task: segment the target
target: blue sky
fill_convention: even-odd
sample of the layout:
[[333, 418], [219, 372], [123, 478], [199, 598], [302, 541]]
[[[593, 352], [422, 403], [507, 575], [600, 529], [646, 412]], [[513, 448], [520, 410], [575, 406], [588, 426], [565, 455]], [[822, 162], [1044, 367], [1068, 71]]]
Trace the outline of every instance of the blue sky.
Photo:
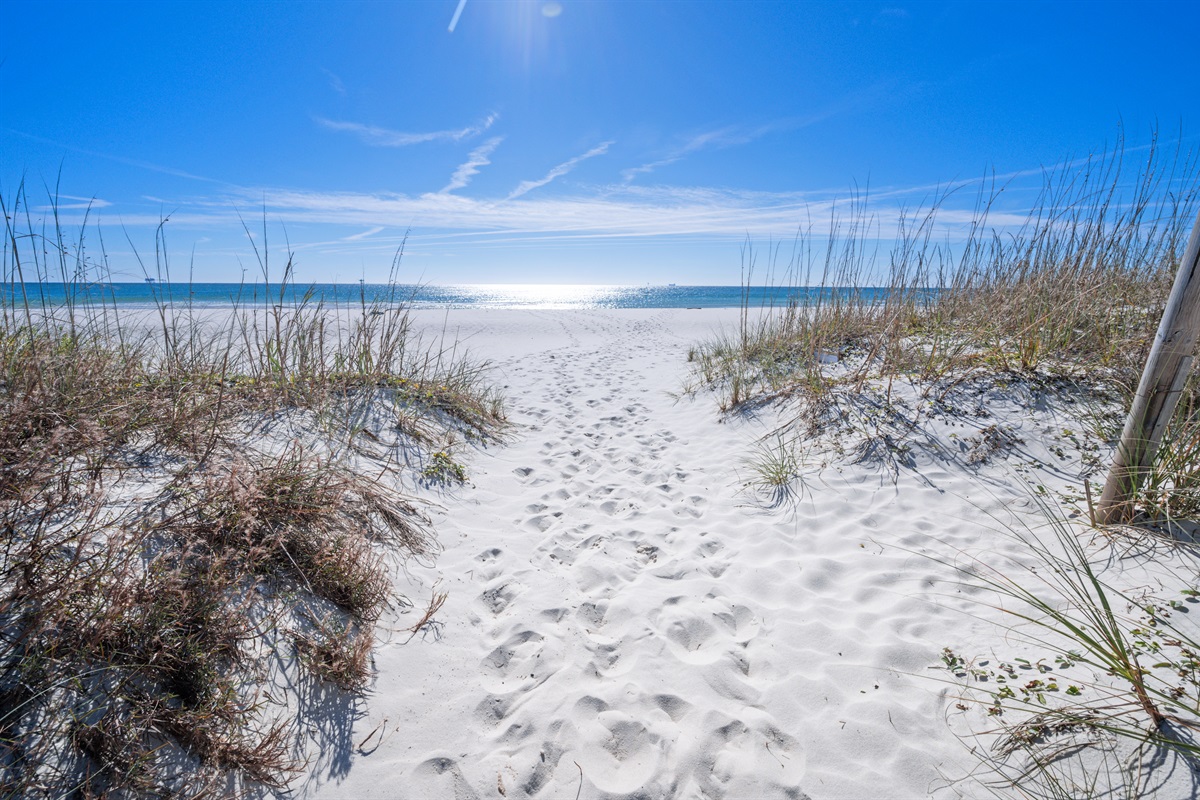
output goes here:
[[458, 0], [419, 2], [60, 3], [8, 0], [0, 11], [0, 192], [10, 207], [22, 180], [35, 218], [56, 185], [61, 218], [76, 226], [89, 202], [118, 279], [141, 279], [129, 242], [152, 259], [155, 229], [163, 218], [176, 274], [190, 266], [197, 281], [253, 279], [258, 267], [241, 220], [259, 237], [265, 212], [270, 257], [279, 265], [289, 245], [303, 281], [383, 280], [405, 231], [410, 232], [401, 278], [433, 282], [738, 283], [741, 242], [788, 240], [801, 225], [819, 224], [858, 187], [881, 219], [928, 200], [938, 187], [978, 178], [988, 171], [1015, 176], [1005, 201], [1015, 213], [1032, 198], [1039, 168], [1102, 150], [1122, 135], [1135, 154], [1158, 126], [1161, 140], [1195, 146], [1200, 77], [1192, 58], [1200, 12], [1187, 3], [621, 2], [467, 0], [452, 32]]

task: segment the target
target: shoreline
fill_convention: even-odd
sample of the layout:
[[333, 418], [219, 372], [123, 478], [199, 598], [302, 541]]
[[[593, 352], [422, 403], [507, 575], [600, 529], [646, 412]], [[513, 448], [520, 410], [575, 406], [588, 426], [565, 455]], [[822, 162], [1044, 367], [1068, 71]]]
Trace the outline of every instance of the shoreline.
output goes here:
[[[531, 310], [536, 311], [646, 309], [717, 309], [740, 308], [748, 300], [750, 308], [782, 307], [793, 301], [809, 306], [836, 297], [881, 302], [894, 290], [884, 287], [860, 287], [700, 285], [496, 284], [394, 284], [321, 283], [303, 284], [289, 281], [284, 290], [282, 308], [323, 303], [329, 307], [349, 308], [360, 305], [421, 310]], [[26, 284], [24, 296], [17, 291], [16, 284], [0, 283], [0, 295], [11, 308], [21, 306], [26, 296], [39, 308], [66, 309], [71, 302], [80, 308], [158, 309], [160, 304], [183, 308], [212, 309], [239, 306], [245, 309], [280, 307], [280, 285], [220, 283], [200, 284], [138, 283], [93, 284], [64, 284], [53, 282]], [[936, 293], [938, 289], [919, 290]]]

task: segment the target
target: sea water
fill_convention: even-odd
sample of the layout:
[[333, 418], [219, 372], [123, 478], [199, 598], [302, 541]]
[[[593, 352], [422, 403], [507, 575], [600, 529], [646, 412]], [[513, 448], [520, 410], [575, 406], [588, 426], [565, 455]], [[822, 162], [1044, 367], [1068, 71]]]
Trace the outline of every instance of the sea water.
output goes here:
[[790, 303], [809, 305], [838, 296], [867, 303], [882, 302], [889, 290], [880, 288], [846, 289], [772, 286], [766, 287], [672, 285], [643, 286], [540, 284], [434, 285], [336, 284], [286, 285], [266, 284], [197, 283], [181, 285], [158, 283], [113, 283], [69, 284], [50, 283], [0, 284], [4, 303], [10, 306], [79, 304], [154, 305], [162, 303], [174, 305], [221, 306], [233, 304], [292, 305], [305, 300], [329, 304], [404, 305], [414, 308], [507, 308], [532, 309], [647, 308], [708, 308], [780, 306]]

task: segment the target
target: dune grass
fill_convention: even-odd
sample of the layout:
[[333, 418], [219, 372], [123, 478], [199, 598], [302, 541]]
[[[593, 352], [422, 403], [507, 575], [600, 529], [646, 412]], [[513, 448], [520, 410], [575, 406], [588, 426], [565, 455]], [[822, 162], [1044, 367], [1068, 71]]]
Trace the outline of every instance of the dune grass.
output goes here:
[[[943, 563], [959, 573], [963, 584], [980, 602], [992, 605], [1013, 620], [1004, 629], [1004, 647], [1019, 654], [988, 658], [944, 649], [943, 664], [959, 681], [956, 706], [961, 712], [982, 711], [991, 724], [973, 735], [979, 743], [973, 750], [994, 774], [990, 784], [1029, 797], [1153, 796], [1152, 784], [1178, 767], [1197, 775], [1200, 768], [1200, 630], [1191, 618], [1200, 597], [1191, 553], [1181, 552], [1178, 544], [1165, 555], [1185, 561], [1182, 569], [1160, 570], [1157, 582], [1172, 574], [1175, 583], [1130, 591], [1114, 586], [1114, 555], [1107, 541], [1087, 534], [1060, 509], [1033, 495], [1043, 524], [995, 520], [997, 533], [1019, 542], [1018, 555], [996, 565], [966, 552]], [[1106, 774], [1097, 774], [1096, 760], [1113, 768]]]
[[[712, 390], [723, 413], [743, 413], [765, 404], [782, 403], [792, 414], [785, 428], [768, 435], [826, 439], [847, 454], [903, 462], [924, 421], [935, 415], [974, 419], [982, 387], [1019, 383], [1041, 393], [1071, 392], [1100, 405], [1127, 403], [1134, 392], [1200, 201], [1200, 173], [1194, 153], [1152, 151], [1134, 165], [1119, 148], [1109, 154], [1063, 166], [1044, 174], [1041, 193], [1019, 223], [1005, 213], [1003, 228], [993, 224], [1006, 187], [989, 186], [978, 195], [969, 227], [953, 241], [942, 241], [945, 195], [935, 198], [927, 209], [901, 211], [890, 252], [877, 250], [878, 226], [864, 197], [854, 197], [825, 232], [802, 229], [786, 259], [779, 244], [761, 255], [748, 245], [743, 252], [743, 280], [747, 286], [758, 280], [795, 289], [794, 300], [783, 306], [753, 308], [745, 301], [737, 330], [695, 346], [689, 356], [696, 386]], [[1193, 374], [1154, 469], [1136, 502], [1142, 513], [1158, 518], [1194, 516], [1200, 509], [1196, 469], [1200, 431], [1200, 380]], [[1097, 438], [1112, 439], [1112, 420], [1097, 420]]]
[[[400, 488], [424, 460], [446, 457], [454, 442], [493, 435], [503, 426], [502, 402], [486, 381], [486, 367], [456, 347], [420, 338], [398, 289], [389, 300], [336, 306], [295, 288], [291, 261], [273, 281], [265, 251], [259, 251], [263, 282], [218, 316], [170, 298], [187, 290], [171, 283], [162, 236], [155, 265], [160, 299], [153, 308], [130, 311], [106, 298], [107, 258], [85, 256], [86, 226], [71, 243], [60, 227], [37, 225], [23, 190], [1, 202], [7, 220], [0, 311], [0, 769], [6, 796], [233, 795], [283, 788], [307, 757], [299, 719], [309, 710], [287, 687], [307, 679], [351, 694], [366, 687], [376, 619], [389, 607], [410, 605], [391, 588], [396, 561], [435, 554], [437, 543], [418, 507]], [[66, 285], [66, 303], [50, 304], [40, 290], [48, 280]], [[293, 678], [282, 689], [274, 677], [281, 669]], [[396, 448], [380, 443], [388, 430]]]
[[[739, 328], [692, 349], [693, 386], [712, 391], [723, 414], [749, 414], [767, 404], [782, 412], [782, 423], [765, 435], [752, 462], [756, 483], [780, 494], [779, 484], [797, 480], [793, 454], [804, 450], [813, 461], [840, 458], [887, 463], [894, 471], [909, 463], [913, 447], [927, 447], [934, 458], [971, 470], [1020, 443], [1013, 431], [987, 421], [986, 397], [993, 391], [1071, 403], [1090, 429], [1061, 434], [1089, 454], [1077, 465], [1083, 482], [1105, 465], [1090, 462], [1115, 442], [1155, 333], [1200, 200], [1200, 171], [1194, 154], [1151, 152], [1135, 165], [1120, 150], [1045, 173], [1041, 194], [1020, 224], [990, 222], [1005, 196], [1003, 186], [981, 191], [968, 233], [951, 244], [938, 241], [942, 199], [923, 210], [901, 213], [896, 242], [883, 258], [872, 249], [876, 229], [865, 200], [856, 197], [821, 236], [805, 229], [785, 260], [777, 247], [760, 256], [748, 247], [742, 255], [745, 284], [757, 278], [796, 288], [796, 300], [782, 307], [743, 308]], [[1200, 376], [1192, 375], [1151, 470], [1135, 499], [1139, 538], [1172, 543], [1184, 566], [1168, 571], [1183, 582], [1165, 594], [1121, 590], [1096, 562], [1120, 560], [1112, 546], [1086, 547], [1081, 538], [1090, 535], [1030, 486], [1047, 530], [1002, 528], [1019, 539], [1024, 560], [998, 567], [970, 553], [945, 563], [972, 593], [990, 599], [1013, 623], [1002, 630], [1004, 641], [1019, 650], [1013, 658], [982, 658], [947, 647], [943, 665], [964, 682], [959, 709], [981, 711], [990, 728], [972, 749], [992, 776], [977, 785], [1006, 797], [1138, 797], [1151, 795], [1156, 776], [1200, 766], [1200, 637], [1189, 615], [1198, 597], [1193, 552], [1185, 546], [1200, 519]], [[972, 431], [954, 450], [928, 432], [935, 418]], [[865, 282], [883, 274], [882, 287]]]

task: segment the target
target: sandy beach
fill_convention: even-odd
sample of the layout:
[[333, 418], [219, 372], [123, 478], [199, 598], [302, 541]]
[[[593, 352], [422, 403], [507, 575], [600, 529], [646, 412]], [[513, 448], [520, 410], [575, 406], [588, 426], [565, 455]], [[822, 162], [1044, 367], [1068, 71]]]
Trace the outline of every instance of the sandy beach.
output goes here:
[[506, 0], [118, 3], [6, 3], [0, 42], [5, 123], [0, 132], [0, 800], [922, 800], [1200, 800], [1200, 164], [1194, 59], [1199, 3], [853, 3]]
[[[972, 470], [917, 451], [913, 465], [892, 475], [876, 466], [834, 459], [809, 477], [797, 502], [774, 506], [745, 487], [747, 457], [784, 412], [774, 407], [723, 418], [706, 392], [682, 398], [690, 345], [736, 323], [737, 309], [553, 311], [472, 310], [417, 314], [430, 329], [444, 328], [492, 364], [512, 424], [507, 441], [468, 456], [469, 483], [448, 493], [422, 496], [438, 505], [433, 523], [444, 550], [434, 565], [410, 565], [397, 589], [418, 601], [435, 590], [449, 592], [436, 629], [407, 642], [407, 617], [384, 618], [374, 677], [353, 725], [323, 747], [296, 788], [303, 797], [626, 797], [831, 798], [979, 796], [980, 787], [964, 779], [980, 765], [953, 729], [956, 692], [947, 672], [936, 670], [942, 649], [1022, 654], [1020, 641], [1004, 641], [1001, 615], [964, 595], [954, 571], [935, 560], [1015, 553], [1016, 543], [997, 534], [995, 519], [1031, 511], [1030, 490], [1012, 468], [1021, 461], [1051, 460], [1045, 434], [1072, 424], [1062, 409], [1023, 402], [1019, 392], [980, 399], [989, 421], [1010, 425], [1025, 441], [1019, 453]], [[1072, 485], [1069, 468], [1040, 470], [1036, 479], [1055, 495]]]

